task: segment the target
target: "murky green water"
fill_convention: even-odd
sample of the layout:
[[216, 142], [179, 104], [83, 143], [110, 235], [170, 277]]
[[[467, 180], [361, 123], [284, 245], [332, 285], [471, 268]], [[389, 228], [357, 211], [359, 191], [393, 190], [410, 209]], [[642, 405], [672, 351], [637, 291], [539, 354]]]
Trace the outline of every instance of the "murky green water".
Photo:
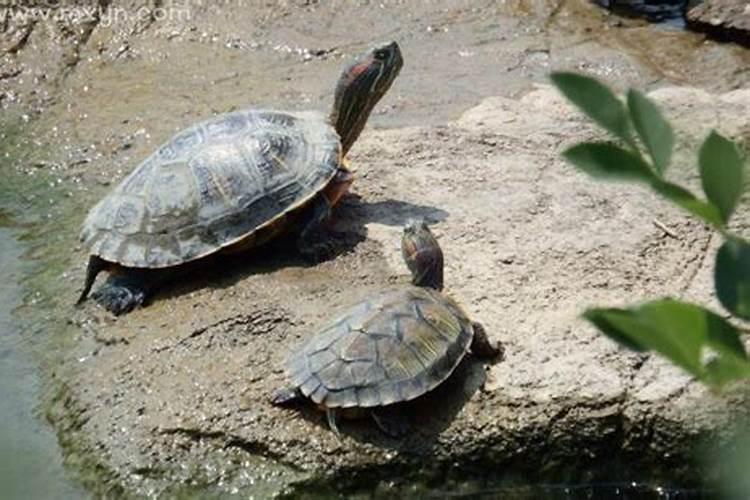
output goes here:
[[68, 478], [62, 464], [62, 459], [55, 435], [39, 414], [38, 407], [42, 387], [38, 374], [38, 368], [24, 337], [24, 330], [12, 312], [21, 304], [23, 294], [19, 284], [23, 267], [21, 259], [23, 250], [11, 229], [0, 226], [0, 381], [0, 475], [0, 498], [6, 500], [19, 499], [68, 499], [85, 497], [85, 493]]
[[54, 431], [44, 417], [51, 387], [48, 376], [53, 371], [64, 344], [63, 337], [51, 336], [49, 332], [63, 333], [61, 317], [53, 313], [53, 298], [67, 288], [66, 283], [59, 278], [66, 263], [66, 252], [60, 252], [72, 237], [61, 230], [66, 225], [60, 223], [63, 196], [53, 187], [54, 183], [49, 176], [35, 171], [34, 158], [47, 154], [39, 140], [14, 117], [3, 117], [0, 126], [0, 499], [69, 499], [88, 498], [88, 493], [77, 484], [63, 464], [63, 455]]

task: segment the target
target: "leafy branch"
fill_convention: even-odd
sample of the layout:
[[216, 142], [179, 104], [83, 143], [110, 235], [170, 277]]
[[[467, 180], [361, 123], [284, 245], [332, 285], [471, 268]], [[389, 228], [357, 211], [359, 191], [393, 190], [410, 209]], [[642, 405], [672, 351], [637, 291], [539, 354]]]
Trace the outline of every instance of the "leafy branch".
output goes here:
[[[714, 274], [716, 293], [721, 305], [734, 316], [746, 320], [750, 319], [750, 245], [745, 239], [730, 233], [727, 226], [743, 193], [744, 161], [735, 143], [712, 130], [699, 149], [698, 163], [704, 199], [697, 196], [688, 189], [667, 180], [664, 176], [671, 162], [674, 145], [673, 129], [653, 101], [634, 89], [628, 91], [624, 102], [605, 85], [595, 79], [575, 73], [557, 72], [550, 76], [556, 87], [587, 116], [610, 134], [618, 142], [581, 142], [565, 150], [562, 155], [570, 163], [594, 178], [638, 183], [647, 186], [660, 196], [699, 218], [722, 235], [724, 241], [716, 255]], [[663, 299], [628, 308], [590, 308], [582, 315], [608, 337], [633, 350], [658, 352], [689, 373], [712, 387], [721, 387], [733, 381], [750, 377], [750, 362], [737, 328], [720, 316], [704, 307], [672, 299]]]

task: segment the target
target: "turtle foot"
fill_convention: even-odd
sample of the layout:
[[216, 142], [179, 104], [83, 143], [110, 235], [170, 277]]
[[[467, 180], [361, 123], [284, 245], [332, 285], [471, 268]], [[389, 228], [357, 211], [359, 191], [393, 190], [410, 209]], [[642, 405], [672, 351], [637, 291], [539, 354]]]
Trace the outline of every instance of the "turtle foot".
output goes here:
[[116, 283], [107, 283], [93, 294], [93, 299], [100, 305], [115, 315], [120, 315], [125, 314], [131, 311], [135, 308], [144, 304], [146, 299], [146, 291], [132, 284]]
[[479, 323], [473, 322], [474, 331], [474, 335], [471, 346], [471, 350], [473, 354], [482, 359], [497, 362], [501, 361], [504, 357], [504, 347], [499, 341], [494, 344], [490, 341], [486, 332], [482, 325]]
[[371, 416], [379, 428], [388, 436], [394, 438], [400, 438], [406, 435], [411, 429], [410, 421], [401, 413], [392, 409], [380, 409], [371, 411]]

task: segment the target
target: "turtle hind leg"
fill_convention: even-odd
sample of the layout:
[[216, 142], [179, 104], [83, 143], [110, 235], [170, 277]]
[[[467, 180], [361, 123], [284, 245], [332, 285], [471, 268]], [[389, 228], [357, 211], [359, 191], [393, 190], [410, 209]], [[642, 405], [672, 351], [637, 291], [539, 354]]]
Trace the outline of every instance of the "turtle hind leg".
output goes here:
[[476, 356], [480, 358], [492, 360], [501, 360], [504, 354], [504, 349], [501, 343], [498, 343], [494, 345], [490, 342], [485, 329], [480, 323], [472, 323], [474, 334], [470, 348], [472, 353]]
[[127, 313], [139, 306], [144, 305], [152, 293], [155, 283], [158, 279], [158, 271], [122, 269], [110, 275], [108, 279], [92, 296], [96, 302], [115, 315], [119, 315]]
[[274, 405], [280, 406], [294, 403], [302, 399], [303, 396], [298, 387], [286, 387], [275, 391], [270, 398], [270, 402]]
[[383, 407], [371, 411], [371, 416], [381, 431], [390, 437], [395, 438], [400, 438], [406, 435], [411, 429], [411, 424], [405, 415], [396, 409]]
[[86, 299], [96, 279], [97, 275], [108, 267], [108, 263], [97, 256], [93, 255], [89, 257], [86, 271], [86, 275], [83, 289], [75, 305], [81, 305]]

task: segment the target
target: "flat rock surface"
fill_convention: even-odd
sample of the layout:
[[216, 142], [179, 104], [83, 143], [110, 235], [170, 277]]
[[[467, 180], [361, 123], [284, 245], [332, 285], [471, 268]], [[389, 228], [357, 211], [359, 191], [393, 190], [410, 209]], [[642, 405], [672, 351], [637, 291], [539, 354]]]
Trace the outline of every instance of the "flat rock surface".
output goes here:
[[[159, 296], [153, 305], [113, 321], [92, 307], [75, 316], [82, 328], [63, 405], [78, 410], [74, 438], [81, 453], [97, 455], [119, 484], [137, 492], [158, 492], [174, 481], [211, 483], [229, 491], [252, 484], [269, 492], [315, 477], [356, 477], [353, 470], [387, 477], [386, 471], [404, 464], [429, 470], [481, 462], [486, 470], [514, 462], [541, 469], [634, 456], [653, 474], [677, 477], [697, 443], [732, 417], [733, 403], [716, 397], [659, 358], [624, 352], [577, 317], [590, 304], [620, 305], [667, 294], [711, 303], [712, 232], [638, 188], [592, 182], [559, 160], [561, 148], [594, 132], [550, 87], [541, 86], [519, 99], [489, 98], [448, 125], [365, 132], [351, 153], [358, 177], [351, 195], [336, 209], [332, 225], [339, 255], [317, 266], [307, 267], [283, 244], [252, 259], [224, 261]], [[505, 359], [490, 366], [468, 359], [445, 385], [403, 409], [415, 428], [403, 441], [384, 437], [369, 420], [342, 422], [342, 438], [329, 431], [322, 414], [307, 405], [285, 410], [268, 404], [269, 394], [286, 383], [282, 364], [287, 353], [341, 311], [373, 291], [408, 282], [408, 274], [398, 255], [401, 226], [412, 216], [430, 220], [446, 254], [446, 288], [505, 350]], [[750, 105], [750, 91], [715, 96], [696, 89], [667, 88], [654, 95], [666, 105], [667, 115], [680, 121], [684, 153], [711, 124], [735, 135]], [[690, 184], [692, 167], [674, 169], [674, 177]], [[221, 272], [227, 267], [237, 268], [229, 277]]]

